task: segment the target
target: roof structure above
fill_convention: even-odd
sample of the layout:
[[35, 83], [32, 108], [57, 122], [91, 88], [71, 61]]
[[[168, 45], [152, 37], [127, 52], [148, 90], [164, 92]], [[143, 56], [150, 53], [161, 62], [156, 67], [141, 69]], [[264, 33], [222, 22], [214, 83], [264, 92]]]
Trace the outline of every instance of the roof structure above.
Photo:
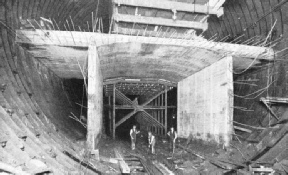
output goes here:
[[249, 66], [257, 65], [263, 61], [273, 60], [274, 56], [274, 51], [269, 48], [243, 45], [225, 43], [213, 42], [200, 37], [186, 38], [167, 38], [113, 34], [107, 34], [87, 32], [53, 31], [51, 30], [17, 30], [16, 41], [26, 47], [28, 51], [34, 55], [34, 57], [56, 73], [60, 78], [83, 78], [86, 74], [87, 51], [89, 45], [96, 45], [98, 49], [98, 54], [100, 59], [102, 72], [104, 80], [118, 77], [135, 78], [146, 78], [163, 79], [173, 82], [177, 82], [197, 72], [227, 56], [234, 56], [234, 69], [245, 69]]

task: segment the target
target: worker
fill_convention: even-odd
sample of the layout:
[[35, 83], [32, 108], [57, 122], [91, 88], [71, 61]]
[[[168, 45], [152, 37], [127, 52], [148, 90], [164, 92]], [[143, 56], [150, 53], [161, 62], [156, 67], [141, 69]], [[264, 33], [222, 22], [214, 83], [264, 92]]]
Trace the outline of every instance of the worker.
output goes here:
[[131, 149], [134, 150], [135, 150], [136, 139], [136, 135], [141, 132], [136, 130], [136, 125], [133, 125], [133, 127], [130, 131], [131, 143]]
[[171, 127], [169, 132], [166, 134], [169, 136], [170, 146], [170, 151], [172, 149], [173, 154], [174, 153], [175, 145], [177, 137], [177, 132], [173, 129], [175, 128]]
[[155, 137], [150, 130], [148, 133], [148, 140], [149, 146], [147, 147], [151, 148], [152, 152], [152, 154], [155, 154], [155, 145], [156, 141]]
[[136, 97], [133, 101], [134, 105], [138, 105], [138, 97]]

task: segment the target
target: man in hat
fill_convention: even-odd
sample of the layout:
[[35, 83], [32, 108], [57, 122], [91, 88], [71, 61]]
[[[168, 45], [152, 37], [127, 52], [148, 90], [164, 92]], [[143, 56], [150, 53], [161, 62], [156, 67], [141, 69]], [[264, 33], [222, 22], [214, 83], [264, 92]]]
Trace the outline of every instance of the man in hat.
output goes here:
[[173, 153], [174, 153], [176, 138], [177, 140], [177, 132], [173, 129], [175, 128], [171, 127], [169, 132], [166, 134], [169, 136], [170, 148], [170, 150], [171, 148]]
[[137, 131], [136, 126], [137, 125], [133, 125], [133, 127], [130, 131], [131, 143], [131, 149], [134, 150], [135, 150], [136, 140], [136, 136], [139, 132], [140, 134], [140, 131]]
[[148, 133], [148, 138], [149, 148], [151, 148], [152, 152], [152, 154], [155, 154], [155, 145], [156, 141], [155, 137], [150, 130]]

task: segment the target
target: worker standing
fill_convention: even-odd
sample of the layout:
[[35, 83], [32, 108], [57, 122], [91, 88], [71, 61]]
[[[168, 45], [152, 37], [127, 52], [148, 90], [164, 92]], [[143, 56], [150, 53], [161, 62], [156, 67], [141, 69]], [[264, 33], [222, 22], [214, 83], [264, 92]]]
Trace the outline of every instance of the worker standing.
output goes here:
[[136, 135], [141, 132], [136, 130], [136, 125], [133, 125], [133, 127], [130, 131], [131, 143], [131, 149], [134, 150], [135, 150], [136, 139]]
[[155, 154], [155, 145], [156, 141], [155, 137], [150, 130], [148, 133], [148, 138], [149, 148], [153, 149], [152, 150], [152, 154]]
[[170, 139], [169, 138], [170, 144], [170, 151], [172, 149], [173, 154], [174, 153], [176, 138], [177, 140], [177, 132], [173, 129], [175, 128], [171, 127], [169, 132], [167, 133]]

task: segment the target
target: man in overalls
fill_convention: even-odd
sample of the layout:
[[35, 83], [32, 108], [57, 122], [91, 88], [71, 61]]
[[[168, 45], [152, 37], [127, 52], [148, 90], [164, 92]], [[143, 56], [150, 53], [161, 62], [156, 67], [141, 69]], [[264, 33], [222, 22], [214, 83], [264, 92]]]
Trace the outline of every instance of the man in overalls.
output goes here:
[[152, 150], [152, 154], [155, 154], [155, 145], [156, 141], [155, 137], [150, 130], [148, 133], [148, 138], [149, 148], [153, 149]]
[[133, 127], [130, 131], [131, 143], [131, 149], [134, 150], [135, 150], [136, 139], [136, 135], [141, 132], [136, 130], [136, 125], [133, 125]]
[[172, 127], [171, 127], [169, 132], [167, 133], [169, 137], [170, 145], [170, 151], [172, 149], [173, 154], [174, 153], [176, 138], [177, 140], [177, 132], [173, 130], [175, 129]]

